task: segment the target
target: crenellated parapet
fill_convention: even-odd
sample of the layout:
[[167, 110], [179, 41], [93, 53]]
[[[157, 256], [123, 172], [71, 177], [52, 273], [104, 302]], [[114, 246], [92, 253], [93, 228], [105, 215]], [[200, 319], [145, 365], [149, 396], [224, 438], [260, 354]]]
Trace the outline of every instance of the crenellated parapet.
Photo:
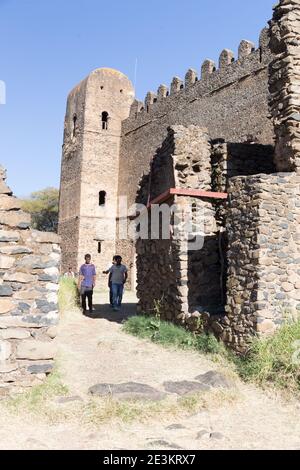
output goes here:
[[134, 103], [131, 110], [131, 116], [137, 115], [141, 111], [146, 113], [155, 108], [155, 103], [160, 102], [179, 93], [183, 93], [187, 90], [195, 86], [200, 86], [207, 82], [209, 88], [209, 83], [215, 76], [219, 76], [221, 82], [223, 75], [227, 76], [230, 72], [232, 75], [235, 69], [243, 67], [244, 62], [257, 60], [258, 63], [264, 63], [265, 67], [268, 65], [267, 60], [263, 61], [265, 56], [270, 55], [269, 46], [269, 28], [264, 28], [260, 34], [258, 47], [251, 41], [243, 39], [240, 43], [238, 49], [238, 54], [236, 59], [234, 52], [229, 49], [223, 49], [219, 56], [218, 67], [213, 60], [207, 59], [202, 63], [200, 74], [195, 69], [189, 68], [186, 74], [184, 80], [176, 76], [171, 80], [170, 89], [165, 85], [160, 85], [156, 94], [152, 92], [148, 92], [145, 99], [145, 105], [141, 106]]

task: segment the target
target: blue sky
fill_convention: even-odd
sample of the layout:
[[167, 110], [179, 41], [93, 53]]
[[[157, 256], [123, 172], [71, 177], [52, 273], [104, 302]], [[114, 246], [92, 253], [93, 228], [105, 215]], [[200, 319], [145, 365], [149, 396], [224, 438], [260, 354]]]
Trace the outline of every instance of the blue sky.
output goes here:
[[204, 59], [209, 58], [216, 60], [224, 47], [236, 50], [241, 39], [249, 39], [257, 43], [260, 31], [271, 17], [274, 0], [75, 0], [0, 0], [0, 80], [5, 81], [7, 90], [7, 104], [0, 106], [0, 163], [8, 169], [8, 183], [18, 196], [24, 196], [33, 191], [49, 186], [59, 186], [59, 178], [64, 115], [67, 93], [93, 69], [104, 66], [119, 69], [134, 80], [135, 61], [138, 57], [137, 97], [143, 99], [147, 91], [156, 89], [162, 83], [169, 84], [174, 74], [183, 77], [189, 66], [199, 70]]

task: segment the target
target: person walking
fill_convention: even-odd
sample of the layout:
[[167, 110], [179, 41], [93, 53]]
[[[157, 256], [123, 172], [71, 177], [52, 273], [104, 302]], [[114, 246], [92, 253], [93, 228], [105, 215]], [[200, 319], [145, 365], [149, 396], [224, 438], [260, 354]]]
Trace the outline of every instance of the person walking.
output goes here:
[[96, 270], [94, 264], [91, 263], [91, 255], [86, 253], [85, 258], [85, 263], [80, 267], [79, 276], [78, 286], [80, 291], [82, 303], [82, 307], [83, 313], [86, 313], [87, 308], [86, 305], [86, 299], [88, 299], [88, 305], [90, 313], [93, 311], [93, 290], [95, 286], [96, 280]]
[[[113, 301], [112, 284], [109, 276], [108, 282], [109, 294], [109, 298], [110, 306], [113, 307]], [[116, 256], [114, 256], [111, 264], [106, 271], [103, 271], [103, 274], [109, 274], [110, 267], [114, 266], [116, 262]]]
[[109, 270], [109, 282], [111, 282], [113, 298], [113, 309], [116, 311], [120, 310], [122, 302], [123, 293], [125, 284], [127, 280], [128, 275], [128, 271], [126, 266], [122, 264], [122, 257], [116, 254], [115, 259], [115, 263]]

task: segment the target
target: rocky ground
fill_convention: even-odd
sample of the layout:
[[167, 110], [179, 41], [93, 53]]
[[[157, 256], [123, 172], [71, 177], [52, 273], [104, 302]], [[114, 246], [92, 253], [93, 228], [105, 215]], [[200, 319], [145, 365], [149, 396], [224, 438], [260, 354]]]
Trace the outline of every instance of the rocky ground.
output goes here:
[[[135, 298], [127, 292], [123, 311], [117, 314], [104, 304], [107, 296], [97, 295], [97, 303], [102, 303], [90, 317], [85, 317], [75, 311], [66, 315], [61, 323], [56, 341], [59, 347], [59, 366], [63, 382], [68, 388], [67, 394], [51, 398], [51, 403], [39, 405], [40, 409], [27, 410], [26, 402], [14, 413], [5, 401], [0, 402], [0, 449], [300, 449], [300, 406], [294, 402], [287, 402], [274, 393], [266, 393], [256, 387], [243, 384], [233, 376], [231, 371], [210, 359], [193, 352], [173, 351], [127, 335], [121, 329], [121, 319], [135, 312]], [[139, 398], [138, 405], [129, 405], [128, 398]], [[117, 406], [115, 401], [106, 395], [120, 399], [121, 406]]]

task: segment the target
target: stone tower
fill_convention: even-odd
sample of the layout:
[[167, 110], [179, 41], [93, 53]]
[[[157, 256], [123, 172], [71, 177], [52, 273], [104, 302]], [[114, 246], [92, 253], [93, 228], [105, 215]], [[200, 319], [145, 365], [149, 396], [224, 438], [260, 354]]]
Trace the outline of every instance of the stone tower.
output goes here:
[[[72, 90], [68, 97], [64, 131], [64, 138], [61, 173], [59, 230], [62, 240], [62, 269], [66, 270], [70, 265], [76, 272], [85, 254], [90, 252], [99, 273], [107, 267], [116, 251], [116, 216], [119, 170], [119, 158], [122, 121], [129, 116], [131, 106], [134, 99], [134, 92], [132, 84], [125, 75], [115, 70], [107, 68], [102, 68], [94, 71], [84, 80]], [[104, 284], [107, 280], [103, 277], [99, 277]]]

